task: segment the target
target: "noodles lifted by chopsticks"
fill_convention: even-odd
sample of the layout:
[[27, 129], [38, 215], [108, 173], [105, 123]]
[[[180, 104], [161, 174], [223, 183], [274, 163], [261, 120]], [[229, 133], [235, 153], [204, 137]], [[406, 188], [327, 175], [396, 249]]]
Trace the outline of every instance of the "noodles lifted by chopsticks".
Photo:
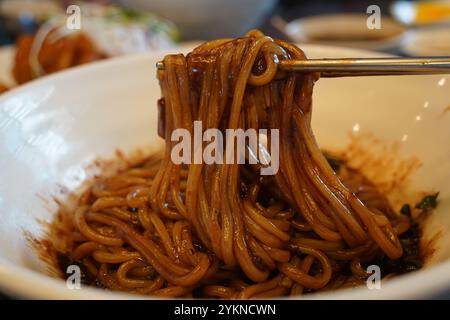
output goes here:
[[[363, 265], [373, 260], [382, 252], [391, 259], [402, 257], [402, 247], [397, 236], [409, 228], [409, 220], [393, 212], [384, 198], [366, 181], [350, 170], [343, 170], [347, 186], [343, 184], [318, 147], [311, 129], [311, 97], [316, 74], [284, 73], [277, 69], [278, 60], [287, 59], [305, 59], [304, 53], [294, 45], [265, 36], [258, 31], [251, 31], [243, 38], [210, 41], [196, 48], [188, 55], [169, 55], [164, 58], [164, 70], [157, 71], [162, 93], [160, 104], [163, 108], [166, 149], [161, 158], [153, 157], [141, 165], [97, 182], [81, 197], [74, 218], [72, 245], [68, 250], [70, 257], [79, 263], [106, 288], [159, 296], [191, 296], [229, 298], [264, 298], [361, 284], [368, 275]], [[180, 127], [192, 132], [194, 119], [202, 121], [205, 129], [280, 129], [280, 164], [278, 174], [271, 176], [260, 176], [257, 165], [221, 164], [175, 164], [171, 159], [171, 151], [175, 143], [170, 140], [171, 132]]]

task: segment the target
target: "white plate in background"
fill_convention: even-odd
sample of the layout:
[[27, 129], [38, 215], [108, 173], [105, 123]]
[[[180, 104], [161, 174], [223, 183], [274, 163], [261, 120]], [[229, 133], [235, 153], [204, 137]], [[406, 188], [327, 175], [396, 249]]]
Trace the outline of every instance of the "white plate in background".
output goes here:
[[407, 32], [402, 42], [401, 50], [406, 54], [412, 56], [450, 56], [450, 24], [443, 26], [435, 26], [426, 28], [414, 29]]
[[294, 20], [282, 26], [278, 24], [277, 28], [281, 29], [292, 41], [300, 43], [308, 43], [324, 45], [342, 46], [355, 48], [375, 50], [387, 50], [395, 47], [399, 42], [405, 30], [404, 26], [385, 16], [381, 16], [381, 29], [370, 29], [366, 26], [369, 15], [356, 13], [344, 13], [342, 14], [327, 14], [307, 17]]

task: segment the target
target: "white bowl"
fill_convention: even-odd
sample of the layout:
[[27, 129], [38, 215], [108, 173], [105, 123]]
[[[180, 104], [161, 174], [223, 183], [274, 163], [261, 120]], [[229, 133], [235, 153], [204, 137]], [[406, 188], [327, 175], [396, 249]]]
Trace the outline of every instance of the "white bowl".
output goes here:
[[[155, 64], [165, 53], [125, 57], [89, 65], [46, 77], [15, 89], [0, 97], [0, 246], [0, 291], [27, 298], [129, 298], [129, 295], [88, 288], [70, 291], [62, 280], [51, 278], [43, 274], [44, 266], [27, 243], [24, 230], [39, 238], [45, 229], [40, 221], [52, 221], [56, 207], [51, 198], [62, 184], [70, 190], [75, 190], [86, 175], [85, 165], [97, 157], [112, 157], [118, 147], [126, 153], [141, 147], [154, 146], [160, 141], [156, 133], [156, 104], [160, 91], [155, 76]], [[372, 133], [387, 144], [394, 141], [400, 143], [399, 157], [417, 156], [423, 164], [412, 178], [410, 190], [440, 190], [440, 204], [427, 223], [425, 234], [428, 238], [441, 231], [436, 243], [436, 251], [423, 270], [398, 277], [384, 283], [381, 290], [358, 289], [337, 291], [318, 296], [313, 294], [307, 298], [355, 298], [360, 299], [381, 298], [422, 298], [435, 296], [450, 288], [450, 214], [450, 150], [448, 142], [450, 137], [450, 112], [442, 113], [450, 103], [450, 77], [441, 76], [322, 79], [316, 84], [313, 124], [319, 143], [324, 149], [342, 149], [349, 141], [348, 133], [353, 130], [359, 134]], [[303, 46], [309, 57], [355, 57], [374, 56], [374, 53], [329, 47]]]
[[136, 9], [149, 11], [171, 20], [180, 28], [184, 39], [212, 39], [220, 37], [232, 37], [241, 35], [249, 29], [258, 26], [275, 5], [276, 0], [166, 0], [152, 1], [146, 0], [115, 0], [122, 4]]

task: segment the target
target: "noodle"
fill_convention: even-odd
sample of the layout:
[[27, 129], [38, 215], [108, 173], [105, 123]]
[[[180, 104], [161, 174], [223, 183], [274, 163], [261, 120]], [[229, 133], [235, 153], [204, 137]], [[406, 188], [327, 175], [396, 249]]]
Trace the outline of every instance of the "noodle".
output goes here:
[[[291, 44], [265, 36], [258, 31], [251, 31], [245, 37], [212, 41], [199, 46], [188, 55], [169, 55], [164, 58], [164, 70], [157, 70], [163, 96], [159, 102], [162, 124], [159, 131], [165, 139], [166, 149], [159, 159], [151, 158], [146, 162], [111, 177], [97, 181], [82, 198], [74, 215], [74, 231], [82, 235], [83, 239], [73, 240], [66, 253], [81, 264], [87, 258], [98, 273], [97, 277], [103, 286], [116, 290], [167, 297], [263, 298], [289, 294], [299, 295], [305, 292], [358, 284], [368, 276], [363, 265], [380, 254], [395, 260], [404, 254], [398, 236], [409, 228], [408, 220], [402, 219], [393, 212], [387, 202], [371, 184], [344, 166], [335, 173], [319, 148], [311, 130], [311, 99], [314, 82], [318, 79], [317, 74], [287, 73], [277, 69], [279, 60], [306, 58], [302, 51]], [[193, 122], [197, 120], [204, 124], [203, 132], [212, 127], [223, 132], [227, 129], [280, 129], [280, 169], [274, 176], [262, 176], [257, 172], [264, 164], [212, 163], [175, 164], [170, 157], [176, 143], [169, 138], [175, 129], [182, 128], [193, 134]], [[193, 159], [201, 146], [196, 145], [193, 151]], [[346, 270], [348, 277], [338, 270]]]

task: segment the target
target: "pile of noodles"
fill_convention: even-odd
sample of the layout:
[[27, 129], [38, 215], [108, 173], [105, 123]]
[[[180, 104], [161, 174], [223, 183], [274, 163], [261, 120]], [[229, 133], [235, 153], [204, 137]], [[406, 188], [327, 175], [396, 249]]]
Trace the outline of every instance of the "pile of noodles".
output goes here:
[[[241, 38], [215, 40], [199, 46], [188, 55], [169, 55], [164, 58], [164, 70], [157, 71], [163, 95], [160, 104], [163, 109], [166, 148], [163, 156], [150, 158], [145, 162], [109, 178], [97, 182], [81, 197], [75, 214], [71, 246], [68, 250], [70, 257], [84, 266], [86, 271], [96, 279], [98, 285], [112, 289], [159, 296], [242, 298], [259, 298], [302, 293], [359, 284], [368, 276], [363, 266], [381, 253], [393, 260], [402, 256], [402, 247], [397, 236], [409, 228], [409, 222], [394, 213], [381, 195], [360, 176], [348, 170], [344, 174], [347, 187], [343, 184], [319, 149], [311, 130], [311, 97], [316, 74], [285, 73], [278, 69], [278, 61], [286, 59], [305, 59], [304, 53], [294, 45], [267, 37], [256, 30]], [[192, 132], [194, 119], [203, 121], [203, 129], [280, 129], [280, 168], [275, 176], [260, 176], [259, 165], [219, 164], [175, 165], [171, 159], [171, 151], [175, 143], [169, 140], [174, 129], [184, 128]]]

